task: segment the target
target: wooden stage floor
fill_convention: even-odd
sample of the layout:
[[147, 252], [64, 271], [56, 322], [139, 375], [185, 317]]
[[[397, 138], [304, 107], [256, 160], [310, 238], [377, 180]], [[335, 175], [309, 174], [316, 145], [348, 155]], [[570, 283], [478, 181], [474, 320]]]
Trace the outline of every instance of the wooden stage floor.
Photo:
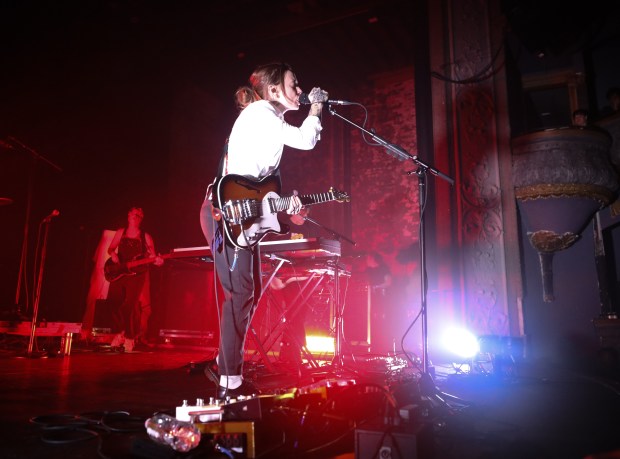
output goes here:
[[[522, 362], [504, 374], [459, 373], [454, 367], [438, 365], [431, 391], [415, 367], [388, 366], [385, 358], [345, 359], [343, 366], [314, 371], [278, 367], [269, 373], [260, 362], [247, 364], [248, 376], [269, 396], [259, 399], [259, 405], [268, 406], [252, 422], [256, 429], [253, 439], [255, 457], [361, 458], [460, 458], [578, 459], [607, 451], [620, 451], [620, 386], [616, 375], [598, 375]], [[184, 400], [209, 399], [215, 389], [202, 373], [200, 363], [212, 356], [209, 350], [160, 347], [133, 353], [113, 352], [108, 346], [85, 346], [76, 341], [69, 356], [39, 357], [22, 353], [27, 349], [13, 337], [2, 337], [0, 382], [0, 450], [2, 458], [92, 458], [175, 457], [207, 458], [244, 457], [216, 452], [204, 436], [200, 446], [187, 454], [177, 453], [167, 447], [157, 448], [145, 433], [144, 421], [158, 411], [172, 413]], [[459, 397], [456, 401], [445, 400], [444, 393]], [[289, 394], [287, 403], [279, 401]]]

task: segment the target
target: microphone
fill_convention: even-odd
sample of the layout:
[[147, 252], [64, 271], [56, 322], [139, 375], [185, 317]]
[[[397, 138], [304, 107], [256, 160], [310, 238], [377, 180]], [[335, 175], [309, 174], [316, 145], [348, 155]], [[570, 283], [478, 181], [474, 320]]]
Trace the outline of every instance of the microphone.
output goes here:
[[60, 212], [56, 209], [54, 209], [50, 214], [43, 219], [43, 222], [49, 223], [53, 217], [56, 217], [60, 215]]
[[[320, 101], [316, 101], [318, 102], [327, 103], [333, 105], [354, 105], [358, 103], [341, 100], [322, 100]], [[299, 102], [306, 105], [308, 104], [312, 104], [307, 93], [301, 93], [299, 97]]]

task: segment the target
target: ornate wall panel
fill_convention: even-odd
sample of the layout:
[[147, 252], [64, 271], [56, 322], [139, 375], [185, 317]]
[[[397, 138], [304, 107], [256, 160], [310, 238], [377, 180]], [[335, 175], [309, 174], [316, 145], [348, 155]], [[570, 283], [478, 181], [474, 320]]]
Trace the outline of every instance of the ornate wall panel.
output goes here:
[[[352, 194], [355, 198], [352, 203], [353, 235], [359, 246], [369, 250], [375, 250], [391, 257], [396, 255], [398, 251], [417, 241], [418, 223], [418, 205], [417, 178], [406, 174], [415, 167], [412, 163], [403, 162], [391, 155], [382, 147], [369, 145], [363, 140], [359, 132], [354, 132], [351, 143], [351, 179]], [[404, 71], [400, 73], [373, 80], [367, 105], [369, 113], [368, 128], [372, 128], [385, 140], [399, 145], [414, 155], [416, 147], [413, 72]], [[356, 118], [361, 119], [363, 113], [359, 110]]]
[[461, 293], [454, 295], [453, 315], [461, 318], [469, 327], [479, 334], [509, 335], [516, 327], [511, 327], [509, 306], [517, 300], [507, 298], [507, 274], [503, 190], [511, 188], [511, 183], [503, 183], [498, 133], [498, 101], [502, 97], [496, 93], [496, 67], [498, 63], [494, 60], [497, 52], [489, 38], [494, 35], [487, 25], [492, 23], [488, 3], [484, 1], [451, 2], [449, 15], [447, 10], [440, 12], [445, 29], [431, 29], [431, 42], [443, 52], [443, 63], [436, 55], [431, 65], [446, 78], [433, 84], [442, 87], [447, 103], [434, 102], [434, 120], [440, 124], [446, 122], [445, 134], [452, 137], [437, 145], [436, 154], [440, 158], [449, 157], [455, 172], [454, 204], [458, 217], [454, 222], [452, 242], [459, 247], [450, 257], [444, 256], [440, 263], [453, 265], [454, 286], [460, 282]]

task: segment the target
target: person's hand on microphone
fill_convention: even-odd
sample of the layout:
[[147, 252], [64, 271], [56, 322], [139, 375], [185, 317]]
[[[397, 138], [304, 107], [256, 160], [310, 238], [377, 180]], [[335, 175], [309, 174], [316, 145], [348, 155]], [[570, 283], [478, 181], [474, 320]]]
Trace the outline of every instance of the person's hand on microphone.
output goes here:
[[312, 104], [317, 103], [323, 103], [327, 101], [329, 97], [327, 92], [323, 90], [319, 87], [316, 87], [312, 89], [308, 95], [309, 100]]
[[320, 116], [323, 107], [323, 103], [327, 101], [329, 96], [327, 92], [323, 90], [319, 87], [314, 87], [307, 96], [311, 104], [309, 115]]

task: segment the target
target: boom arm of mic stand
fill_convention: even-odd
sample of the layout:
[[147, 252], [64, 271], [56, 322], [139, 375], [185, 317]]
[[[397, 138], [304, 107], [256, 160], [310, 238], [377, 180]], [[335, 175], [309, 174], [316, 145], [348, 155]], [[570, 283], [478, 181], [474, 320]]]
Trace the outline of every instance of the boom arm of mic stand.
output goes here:
[[8, 136], [7, 139], [20, 147], [25, 151], [31, 154], [34, 159], [41, 161], [46, 163], [58, 172], [64, 171], [57, 165], [50, 160], [40, 154], [35, 150], [22, 142], [18, 139], [12, 136]]
[[401, 160], [410, 160], [417, 164], [421, 168], [432, 173], [434, 175], [442, 178], [452, 185], [454, 184], [454, 180], [450, 177], [420, 160], [417, 155], [412, 155], [399, 146], [391, 143], [384, 139], [380, 136], [368, 130], [348, 119], [337, 113], [330, 104], [329, 108], [329, 112], [360, 130], [371, 137], [376, 142], [394, 154], [394, 156]]

